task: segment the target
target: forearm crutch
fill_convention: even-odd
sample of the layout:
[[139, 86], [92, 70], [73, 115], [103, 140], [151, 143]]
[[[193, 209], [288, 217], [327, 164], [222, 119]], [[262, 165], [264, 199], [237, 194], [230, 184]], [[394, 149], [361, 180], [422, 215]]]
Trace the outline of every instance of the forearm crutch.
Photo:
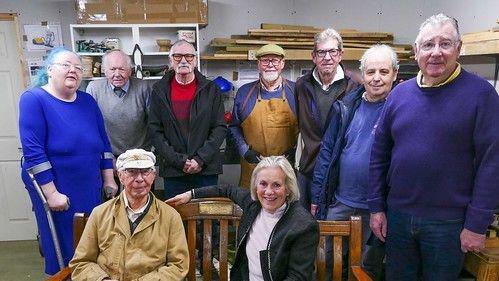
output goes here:
[[50, 208], [46, 199], [39, 185], [34, 176], [33, 167], [26, 170], [42, 202], [46, 215], [49, 226], [50, 231], [56, 254], [59, 267], [60, 271], [65, 268], [63, 260], [59, 240], [56, 231], [55, 226]]

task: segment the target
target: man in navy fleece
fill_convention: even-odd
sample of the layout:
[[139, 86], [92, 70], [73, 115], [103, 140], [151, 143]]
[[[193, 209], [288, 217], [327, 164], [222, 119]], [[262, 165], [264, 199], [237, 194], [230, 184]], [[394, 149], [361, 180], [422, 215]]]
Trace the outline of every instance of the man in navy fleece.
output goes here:
[[[370, 216], [366, 200], [368, 184], [369, 160], [374, 136], [372, 132], [379, 117], [387, 97], [397, 76], [398, 68], [397, 56], [394, 50], [386, 45], [374, 45], [365, 52], [360, 61], [360, 68], [363, 80], [363, 85], [350, 93], [341, 101], [336, 101], [333, 105], [331, 121], [323, 139], [321, 147], [316, 161], [312, 186], [312, 200], [311, 211], [318, 219], [335, 220], [347, 220], [354, 215], [362, 217], [362, 267], [376, 280], [380, 280], [384, 253], [384, 246], [377, 243], [367, 243], [372, 232], [369, 227], [369, 220]], [[332, 257], [332, 250], [328, 247], [331, 253], [328, 257]]]
[[492, 222], [494, 210], [499, 206], [498, 186], [499, 176], [499, 96], [493, 87], [485, 80], [464, 70], [456, 60], [459, 56], [461, 44], [457, 21], [440, 13], [427, 19], [421, 26], [415, 42], [416, 59], [420, 68], [418, 76], [397, 86], [387, 100], [377, 127], [370, 162], [368, 205], [371, 213], [370, 226], [377, 237], [386, 241], [387, 262], [386, 267], [387, 280], [456, 280], [460, 272], [465, 252], [483, 250], [487, 225]]

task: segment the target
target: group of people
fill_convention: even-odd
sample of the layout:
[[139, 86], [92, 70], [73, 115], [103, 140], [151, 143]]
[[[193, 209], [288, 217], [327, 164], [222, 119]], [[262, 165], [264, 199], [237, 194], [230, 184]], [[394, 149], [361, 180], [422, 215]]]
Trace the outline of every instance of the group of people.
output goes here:
[[[130, 280], [144, 276], [164, 280], [182, 280], [189, 266], [186, 241], [180, 217], [173, 209], [150, 193], [158, 165], [168, 204], [183, 204], [194, 198], [225, 195], [243, 208], [234, 264], [231, 271], [232, 280], [312, 280], [319, 230], [316, 220], [347, 220], [354, 214], [362, 217], [362, 267], [378, 281], [385, 266], [386, 280], [455, 280], [460, 272], [465, 252], [483, 250], [486, 230], [499, 206], [499, 128], [493, 125], [499, 118], [499, 97], [496, 90], [485, 80], [463, 69], [458, 61], [461, 43], [457, 20], [439, 13], [422, 22], [414, 44], [415, 56], [420, 70], [417, 76], [394, 87], [399, 68], [396, 52], [386, 44], [373, 45], [360, 59], [360, 75], [347, 71], [341, 63], [344, 50], [341, 34], [330, 28], [316, 34], [311, 58], [315, 66], [295, 83], [283, 77], [286, 52], [275, 44], [264, 45], [256, 53], [260, 78], [239, 88], [235, 96], [232, 119], [227, 127], [224, 118], [224, 108], [219, 88], [196, 69], [196, 50], [190, 43], [181, 40], [172, 45], [169, 57], [171, 68], [152, 88], [131, 76], [130, 57], [120, 50], [109, 51], [102, 59], [106, 79], [90, 82], [85, 93], [79, 90], [83, 69], [77, 54], [63, 49], [55, 49], [47, 59], [36, 85], [22, 94], [20, 101], [20, 133], [24, 156], [22, 176], [33, 203], [46, 263], [46, 274], [54, 274], [58, 269], [44, 209], [27, 172], [34, 174], [53, 213], [65, 263], [73, 267], [73, 280]], [[228, 133], [235, 141], [241, 157], [241, 174], [239, 187], [218, 184], [218, 175], [222, 173], [221, 144]], [[73, 257], [72, 216], [76, 212], [93, 212]], [[104, 186], [115, 198], [99, 206]], [[125, 190], [119, 195], [115, 175]]]

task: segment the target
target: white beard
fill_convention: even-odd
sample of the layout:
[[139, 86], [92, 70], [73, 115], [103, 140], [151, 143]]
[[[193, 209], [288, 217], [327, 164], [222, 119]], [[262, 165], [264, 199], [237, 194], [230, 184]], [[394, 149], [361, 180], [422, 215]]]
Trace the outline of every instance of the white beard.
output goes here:
[[262, 78], [265, 82], [270, 83], [276, 81], [279, 77], [279, 73], [276, 71], [273, 71], [269, 72], [263, 72], [262, 74]]

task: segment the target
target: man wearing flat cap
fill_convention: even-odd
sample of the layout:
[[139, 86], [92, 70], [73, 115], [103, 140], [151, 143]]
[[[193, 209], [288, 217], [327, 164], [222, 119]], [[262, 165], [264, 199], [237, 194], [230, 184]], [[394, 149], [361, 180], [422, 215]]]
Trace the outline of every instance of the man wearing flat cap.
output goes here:
[[180, 215], [171, 207], [162, 201], [157, 199], [150, 191], [156, 172], [154, 166], [156, 159], [153, 153], [140, 149], [132, 149], [126, 151], [118, 157], [116, 164], [120, 180], [124, 187], [124, 192], [118, 197], [106, 202], [95, 208], [89, 218], [73, 258], [69, 265], [72, 271], [72, 280], [183, 280], [188, 271], [188, 252], [184, 229]]
[[241, 157], [241, 174], [239, 186], [249, 187], [252, 171], [262, 157], [284, 155], [292, 162], [294, 155], [298, 132], [295, 107], [294, 94], [295, 83], [283, 78], [281, 74], [285, 64], [285, 52], [280, 46], [273, 44], [268, 44], [257, 50], [256, 55], [258, 62], [259, 80], [245, 84], [238, 89], [235, 97], [232, 118], [229, 128], [230, 134], [234, 139]]

